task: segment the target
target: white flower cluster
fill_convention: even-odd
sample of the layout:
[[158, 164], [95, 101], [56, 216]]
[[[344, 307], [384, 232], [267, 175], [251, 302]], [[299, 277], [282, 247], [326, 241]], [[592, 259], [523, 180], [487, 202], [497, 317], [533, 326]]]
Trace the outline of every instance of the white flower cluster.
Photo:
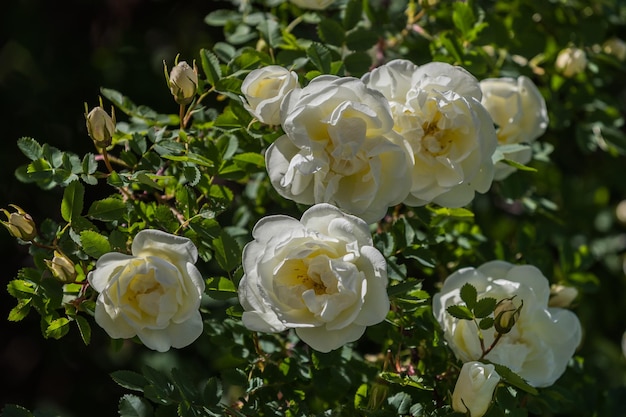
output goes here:
[[[545, 102], [529, 78], [488, 80], [483, 85], [463, 68], [443, 63], [430, 63], [419, 67], [406, 60], [394, 60], [358, 78], [324, 75], [316, 78], [303, 88], [299, 87], [296, 73], [275, 65], [254, 70], [247, 75], [242, 86], [244, 105], [253, 116], [265, 124], [281, 124], [284, 134], [267, 149], [266, 164], [271, 183], [281, 196], [302, 204], [330, 203], [372, 224], [384, 217], [388, 208], [400, 203], [417, 206], [433, 203], [448, 207], [462, 207], [471, 202], [476, 194], [488, 191], [497, 172], [496, 179], [502, 179], [515, 170], [500, 162], [494, 169], [493, 157], [499, 138], [502, 144], [531, 142], [544, 132], [547, 124]], [[530, 151], [526, 149], [523, 155], [504, 155], [521, 163], [530, 161]]]

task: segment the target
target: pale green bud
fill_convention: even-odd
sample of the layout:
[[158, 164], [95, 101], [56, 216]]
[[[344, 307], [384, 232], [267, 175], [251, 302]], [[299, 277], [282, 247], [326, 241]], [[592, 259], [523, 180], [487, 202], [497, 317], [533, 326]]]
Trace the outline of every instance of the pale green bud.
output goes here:
[[94, 143], [97, 148], [105, 148], [111, 145], [113, 135], [115, 131], [115, 123], [113, 119], [102, 107], [99, 106], [92, 109], [86, 116], [86, 124], [89, 136], [91, 137]]
[[27, 241], [32, 241], [37, 235], [36, 225], [31, 216], [19, 207], [15, 205], [9, 205], [18, 212], [9, 213], [5, 208], [0, 210], [7, 216], [7, 221], [2, 221], [2, 223], [7, 229], [12, 236]]
[[514, 297], [505, 299], [499, 301], [494, 311], [494, 327], [497, 332], [503, 334], [509, 333], [519, 318], [523, 304], [523, 300], [519, 307], [512, 302]]
[[55, 250], [54, 252], [54, 256], [52, 260], [44, 260], [55, 278], [64, 283], [70, 283], [75, 281], [77, 274], [74, 264], [69, 258], [60, 252]]
[[198, 83], [198, 78], [196, 70], [188, 65], [185, 61], [181, 61], [172, 69], [169, 75], [168, 84], [171, 92], [176, 102], [183, 105], [189, 104], [196, 95]]

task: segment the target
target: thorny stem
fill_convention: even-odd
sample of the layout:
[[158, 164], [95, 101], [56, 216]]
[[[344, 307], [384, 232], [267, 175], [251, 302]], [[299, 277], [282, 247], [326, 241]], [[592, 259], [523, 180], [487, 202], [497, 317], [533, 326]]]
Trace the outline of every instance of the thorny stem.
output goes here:
[[486, 355], [490, 353], [494, 348], [503, 335], [502, 333], [497, 333], [497, 334], [494, 340], [491, 344], [485, 351], [484, 346], [484, 345], [481, 338], [481, 347], [483, 351], [482, 356], [478, 359], [480, 360], [484, 359]]

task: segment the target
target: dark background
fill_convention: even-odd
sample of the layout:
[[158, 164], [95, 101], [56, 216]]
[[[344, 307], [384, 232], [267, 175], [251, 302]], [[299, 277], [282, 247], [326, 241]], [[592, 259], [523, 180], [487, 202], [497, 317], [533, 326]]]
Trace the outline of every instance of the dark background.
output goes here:
[[[203, 23], [204, 17], [209, 11], [229, 6], [214, 0], [72, 0], [60, 2], [45, 0], [18, 0], [4, 3], [0, 15], [0, 119], [2, 128], [0, 160], [0, 209], [15, 204], [27, 210], [36, 221], [59, 218], [59, 196], [62, 190], [44, 191], [34, 185], [19, 183], [14, 176], [14, 170], [28, 161], [15, 146], [18, 138], [28, 136], [61, 149], [81, 154], [95, 151], [85, 129], [84, 104], [97, 105], [100, 86], [120, 90], [136, 103], [147, 104], [158, 111], [175, 113], [177, 108], [166, 85], [163, 73], [163, 59], [171, 67], [177, 54], [189, 62], [195, 59], [200, 48], [209, 48], [219, 32]], [[74, 330], [61, 341], [42, 339], [37, 315], [33, 312], [21, 323], [7, 322], [6, 317], [16, 302], [5, 290], [7, 284], [29, 260], [26, 246], [21, 246], [2, 228], [0, 235], [1, 270], [0, 279], [0, 410], [6, 404], [18, 404], [27, 408], [56, 410], [65, 416], [117, 416], [117, 402], [123, 390], [118, 390], [107, 374], [127, 365], [124, 350], [111, 356], [108, 342], [100, 330], [95, 328], [92, 343], [86, 348]]]

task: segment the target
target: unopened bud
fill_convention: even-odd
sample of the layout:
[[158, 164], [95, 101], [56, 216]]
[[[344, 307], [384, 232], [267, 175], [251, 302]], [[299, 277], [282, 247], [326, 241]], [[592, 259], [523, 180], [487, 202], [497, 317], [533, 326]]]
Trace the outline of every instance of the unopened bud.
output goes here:
[[185, 61], [181, 61], [172, 69], [169, 75], [168, 84], [171, 92], [176, 102], [183, 105], [189, 104], [196, 95], [198, 83], [198, 78], [196, 70], [188, 65]]
[[31, 216], [19, 207], [11, 204], [10, 207], [14, 208], [17, 212], [10, 213], [5, 209], [0, 209], [7, 216], [7, 221], [2, 221], [2, 223], [7, 229], [12, 236], [27, 241], [32, 241], [37, 235], [36, 225]]
[[94, 143], [97, 148], [105, 148], [111, 145], [113, 135], [115, 131], [115, 123], [113, 119], [102, 107], [99, 106], [92, 109], [86, 116], [86, 124], [89, 136], [91, 137]]
[[614, 37], [615, 38], [608, 39], [603, 45], [602, 50], [607, 54], [615, 56], [618, 60], [623, 61], [626, 59], [626, 43], [622, 40], [618, 38]]
[[64, 283], [70, 283], [75, 281], [77, 274], [74, 264], [69, 258], [60, 252], [55, 250], [54, 252], [54, 256], [52, 260], [44, 260], [55, 278]]
[[586, 53], [582, 49], [576, 48], [565, 48], [559, 52], [555, 63], [556, 69], [566, 77], [571, 77], [585, 70], [587, 63]]
[[550, 289], [550, 297], [548, 303], [548, 307], [556, 307], [565, 308], [569, 307], [578, 295], [578, 291], [575, 287], [565, 286], [558, 284], [553, 284]]
[[523, 304], [523, 300], [518, 308], [513, 302], [513, 297], [511, 298], [503, 299], [498, 302], [494, 311], [494, 327], [497, 332], [501, 334], [509, 333], [519, 318]]

